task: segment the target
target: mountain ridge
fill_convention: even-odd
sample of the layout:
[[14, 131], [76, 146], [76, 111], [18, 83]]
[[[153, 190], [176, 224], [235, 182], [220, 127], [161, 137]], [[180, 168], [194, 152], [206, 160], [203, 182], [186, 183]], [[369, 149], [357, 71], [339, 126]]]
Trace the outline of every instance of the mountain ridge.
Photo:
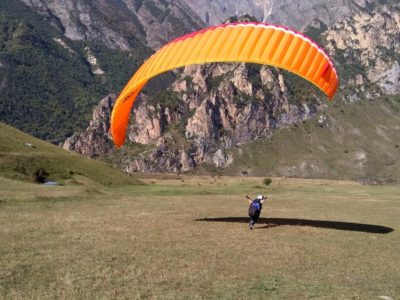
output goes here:
[[356, 0], [338, 0], [330, 1], [329, 4], [316, 0], [299, 1], [287, 0], [266, 0], [262, 1], [258, 0], [239, 0], [227, 3], [225, 0], [186, 0], [187, 4], [206, 22], [212, 25], [222, 22], [229, 17], [247, 14], [251, 15], [263, 22], [274, 24], [281, 24], [299, 31], [303, 31], [307, 27], [311, 25], [317, 20], [329, 27], [338, 22], [359, 12], [375, 6], [378, 1]]

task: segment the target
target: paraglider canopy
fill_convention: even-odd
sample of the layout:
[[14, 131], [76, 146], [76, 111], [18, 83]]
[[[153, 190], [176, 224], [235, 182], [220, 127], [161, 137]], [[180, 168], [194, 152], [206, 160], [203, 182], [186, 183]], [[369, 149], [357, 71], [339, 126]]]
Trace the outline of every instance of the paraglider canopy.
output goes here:
[[120, 94], [113, 109], [111, 119], [111, 131], [114, 142], [117, 147], [123, 146], [131, 108], [137, 96], [141, 90], [151, 78], [167, 71], [184, 66], [213, 62], [246, 62], [270, 65], [285, 69], [298, 75], [311, 82], [326, 94], [329, 99], [333, 98], [338, 86], [338, 76], [333, 64], [326, 53], [314, 42], [304, 35], [282, 27], [261, 23], [245, 22], [215, 26], [177, 38], [163, 47], [146, 60], [132, 77]]

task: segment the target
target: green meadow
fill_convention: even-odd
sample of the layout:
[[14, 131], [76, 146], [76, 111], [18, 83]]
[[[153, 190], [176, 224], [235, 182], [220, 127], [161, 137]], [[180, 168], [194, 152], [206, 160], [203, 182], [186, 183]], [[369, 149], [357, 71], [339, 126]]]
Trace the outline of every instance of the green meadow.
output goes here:
[[[105, 186], [89, 181], [72, 180], [61, 186], [45, 186], [0, 176], [0, 298], [9, 299], [252, 299], [377, 299], [384, 296], [397, 300], [400, 295], [400, 188], [395, 186], [363, 185], [348, 181], [340, 181], [273, 178], [270, 186], [263, 185], [263, 178], [248, 177], [176, 176], [141, 177], [142, 185], [130, 184]], [[270, 194], [256, 228], [252, 231], [248, 229], [246, 193], [253, 197], [259, 194]]]

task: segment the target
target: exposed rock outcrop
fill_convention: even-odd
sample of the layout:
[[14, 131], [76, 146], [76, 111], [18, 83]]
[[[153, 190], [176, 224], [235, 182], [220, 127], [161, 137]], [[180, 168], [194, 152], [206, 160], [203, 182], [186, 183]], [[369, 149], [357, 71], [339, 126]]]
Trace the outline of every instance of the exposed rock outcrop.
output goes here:
[[100, 103], [93, 112], [93, 116], [87, 129], [83, 132], [79, 133], [75, 133], [70, 137], [66, 139], [62, 146], [65, 149], [77, 152], [89, 157], [96, 157], [103, 154], [108, 153], [114, 150], [114, 147], [109, 134], [108, 134], [110, 126], [110, 114], [116, 98], [115, 94], [110, 94], [100, 101]]
[[[352, 88], [354, 93], [349, 93], [349, 98], [354, 99], [360, 98], [358, 94], [364, 93], [368, 87], [370, 93], [397, 94], [400, 92], [400, 42], [400, 4], [394, 4], [390, 6], [385, 5], [376, 9], [371, 12], [358, 12], [352, 19], [348, 19], [335, 25], [332, 29], [327, 32], [326, 39], [328, 42], [326, 47], [335, 58], [342, 74], [345, 74], [344, 79], [347, 80], [342, 87]], [[377, 85], [381, 90], [373, 89], [368, 83]]]

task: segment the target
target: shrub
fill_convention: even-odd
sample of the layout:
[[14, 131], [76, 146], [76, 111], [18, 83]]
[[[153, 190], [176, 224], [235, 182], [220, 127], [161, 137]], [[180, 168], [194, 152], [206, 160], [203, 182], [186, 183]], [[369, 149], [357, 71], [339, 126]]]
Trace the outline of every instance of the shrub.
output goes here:
[[263, 181], [264, 185], [265, 185], [269, 186], [272, 182], [272, 179], [268, 177], [266, 178], [264, 178]]

